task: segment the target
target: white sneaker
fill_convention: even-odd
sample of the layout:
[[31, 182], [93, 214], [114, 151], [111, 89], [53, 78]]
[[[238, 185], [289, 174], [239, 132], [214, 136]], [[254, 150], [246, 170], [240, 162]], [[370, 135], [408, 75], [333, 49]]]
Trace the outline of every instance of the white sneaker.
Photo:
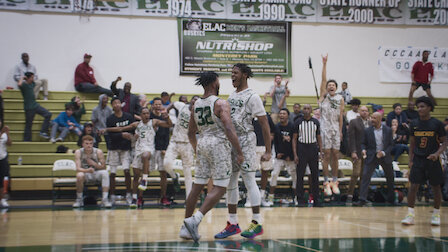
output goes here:
[[200, 222], [193, 216], [190, 217], [185, 219], [184, 220], [184, 224], [189, 233], [194, 241], [197, 242], [199, 241], [200, 237], [199, 233], [198, 232], [198, 227]]
[[130, 194], [126, 194], [126, 201], [129, 206], [132, 204], [132, 195]]
[[117, 199], [116, 195], [110, 195], [110, 203], [113, 205], [115, 205], [116, 201], [116, 197]]
[[326, 196], [330, 196], [332, 195], [332, 191], [330, 185], [330, 183], [329, 182], [325, 182], [324, 185], [324, 195]]
[[9, 207], [9, 205], [6, 199], [3, 198], [2, 200], [1, 198], [0, 207], [7, 208]]
[[393, 161], [392, 164], [394, 172], [395, 171], [400, 171], [400, 169], [398, 165], [399, 163], [397, 161]]
[[431, 225], [436, 226], [440, 226], [440, 215], [439, 213], [435, 214], [433, 212], [431, 219]]
[[[189, 232], [185, 226], [185, 225], [184, 223], [181, 227], [179, 234], [179, 237], [183, 239], [190, 240], [192, 239], [192, 237]], [[199, 238], [201, 237], [199, 234]]]
[[51, 138], [50, 141], [52, 143], [56, 143], [56, 139], [55, 138]]
[[81, 198], [77, 198], [74, 204], [73, 203], [73, 208], [76, 208], [83, 207], [84, 203], [83, 205], [83, 199]]
[[338, 187], [339, 182], [337, 181], [335, 182], [331, 182], [330, 184], [333, 194], [338, 195], [340, 194], [340, 191]]
[[104, 199], [102, 199], [101, 207], [110, 208], [112, 207], [112, 205], [110, 201], [106, 198]]
[[247, 200], [244, 206], [244, 207], [249, 208], [251, 207], [251, 205], [249, 201]]
[[400, 222], [404, 225], [413, 225], [415, 224], [414, 219], [414, 214], [408, 213], [408, 215]]
[[264, 199], [262, 199], [261, 202], [261, 206], [264, 207], [270, 207], [271, 206], [270, 202], [269, 202]]
[[273, 206], [274, 204], [274, 195], [269, 195], [268, 198], [268, 202], [270, 206]]

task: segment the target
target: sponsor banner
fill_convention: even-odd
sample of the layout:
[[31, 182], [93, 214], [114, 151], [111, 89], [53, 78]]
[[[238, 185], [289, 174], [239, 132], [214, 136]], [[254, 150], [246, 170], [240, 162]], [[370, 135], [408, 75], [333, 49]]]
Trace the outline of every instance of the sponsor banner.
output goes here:
[[72, 2], [69, 0], [28, 0], [29, 2], [29, 10], [34, 11], [39, 11], [58, 12], [64, 12], [68, 13], [72, 12]]
[[27, 0], [0, 0], [0, 9], [20, 10], [28, 10], [29, 8], [29, 4]]
[[429, 57], [428, 61], [433, 64], [434, 72], [434, 76], [433, 83], [448, 83], [448, 48], [435, 48], [413, 47], [393, 47], [381, 46], [378, 50], [379, 56], [378, 65], [380, 82], [411, 83], [411, 73], [414, 63], [421, 60], [423, 51], [426, 50], [430, 51]]
[[448, 1], [444, 0], [407, 0], [407, 4], [408, 10], [406, 14], [406, 23], [412, 25], [431, 25], [444, 26], [448, 25]]
[[403, 11], [406, 8], [405, 3], [398, 0], [317, 0], [319, 4], [317, 21], [321, 23], [336, 23], [359, 24], [405, 24], [405, 19]]
[[195, 74], [205, 71], [214, 71], [220, 73], [230, 73], [234, 64], [239, 63], [244, 63], [249, 65], [255, 74], [267, 75], [280, 74], [287, 76], [291, 76], [291, 43], [291, 24], [286, 22], [250, 21], [238, 21], [203, 19], [179, 19], [178, 24], [180, 55], [180, 74]]
[[30, 10], [35, 11], [45, 11], [58, 12], [73, 13], [96, 14], [119, 15], [131, 15], [132, 11], [131, 5], [128, 0], [121, 2], [96, 1], [94, 0], [83, 0], [79, 1], [73, 0], [30, 0]]
[[255, 0], [251, 1], [237, 0], [233, 0], [228, 2], [227, 13], [227, 19], [267, 21], [281, 21], [304, 22], [317, 22], [317, 0], [307, 0]]

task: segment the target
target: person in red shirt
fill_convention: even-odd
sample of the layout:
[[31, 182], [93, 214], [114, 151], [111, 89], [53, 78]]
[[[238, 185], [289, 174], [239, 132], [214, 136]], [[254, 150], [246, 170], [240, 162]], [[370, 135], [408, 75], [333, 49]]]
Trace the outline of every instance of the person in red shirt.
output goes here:
[[414, 92], [421, 86], [430, 98], [435, 106], [437, 105], [435, 100], [432, 94], [430, 85], [434, 76], [434, 72], [432, 63], [428, 61], [429, 51], [425, 50], [422, 54], [422, 61], [417, 61], [413, 66], [411, 74], [412, 83], [411, 88], [409, 94], [409, 101], [412, 101]]
[[111, 90], [103, 88], [104, 87], [99, 86], [94, 76], [93, 68], [89, 64], [92, 56], [86, 53], [84, 56], [84, 62], [78, 65], [75, 71], [75, 87], [76, 91], [86, 93], [95, 93], [106, 94], [109, 96], [113, 96], [113, 92]]

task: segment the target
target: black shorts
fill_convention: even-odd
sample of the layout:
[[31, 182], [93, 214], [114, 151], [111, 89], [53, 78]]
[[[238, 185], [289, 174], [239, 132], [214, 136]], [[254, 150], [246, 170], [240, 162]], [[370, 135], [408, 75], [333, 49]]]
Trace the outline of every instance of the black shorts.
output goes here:
[[413, 165], [410, 174], [409, 181], [414, 184], [425, 184], [428, 179], [430, 184], [435, 186], [440, 185], [444, 183], [444, 179], [441, 164], [439, 159], [435, 161], [430, 160], [425, 157], [414, 156], [413, 161]]
[[423, 90], [427, 91], [426, 90], [431, 88], [430, 85], [431, 84], [421, 83], [416, 82], [416, 83], [411, 84], [417, 87], [416, 89], [417, 89], [421, 86]]
[[7, 155], [4, 159], [0, 160], [0, 188], [3, 188], [3, 182], [5, 177], [9, 177], [9, 171], [10, 169], [8, 160], [8, 156]]

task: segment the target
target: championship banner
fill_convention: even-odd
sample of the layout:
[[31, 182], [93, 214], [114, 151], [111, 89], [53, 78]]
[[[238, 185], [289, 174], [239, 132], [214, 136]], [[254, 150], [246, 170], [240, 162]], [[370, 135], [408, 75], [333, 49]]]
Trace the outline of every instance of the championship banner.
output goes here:
[[448, 83], [448, 48], [434, 48], [412, 47], [389, 47], [381, 46], [378, 50], [379, 55], [378, 66], [380, 82], [411, 83], [411, 73], [413, 65], [417, 61], [421, 61], [423, 51], [427, 50], [430, 52], [428, 60], [433, 65], [434, 71], [434, 78], [432, 83]]
[[407, 16], [407, 24], [414, 25], [430, 25], [443, 26], [448, 24], [448, 1], [444, 0], [408, 0], [407, 3], [408, 9]]
[[220, 73], [231, 73], [233, 64], [240, 63], [244, 63], [249, 65], [254, 73], [258, 75], [266, 75], [281, 74], [287, 76], [291, 76], [291, 24], [286, 22], [238, 21], [203, 19], [178, 19], [178, 24], [180, 55], [180, 74], [197, 74], [203, 71], [214, 71]]
[[0, 0], [0, 9], [15, 10], [28, 10], [29, 8], [29, 4], [27, 0]]

